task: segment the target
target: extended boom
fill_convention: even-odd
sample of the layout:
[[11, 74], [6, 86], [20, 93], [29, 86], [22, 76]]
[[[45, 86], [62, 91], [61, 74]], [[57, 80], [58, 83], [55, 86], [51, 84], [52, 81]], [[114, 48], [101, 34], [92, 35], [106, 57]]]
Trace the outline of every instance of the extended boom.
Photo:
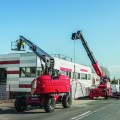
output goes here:
[[96, 73], [100, 78], [100, 83], [98, 87], [96, 88], [92, 88], [90, 91], [89, 97], [92, 99], [94, 98], [92, 97], [97, 97], [101, 96], [106, 98], [105, 99], [109, 98], [107, 97], [111, 95], [111, 88], [109, 80], [109, 78], [105, 75], [104, 74], [100, 68], [100, 67], [93, 54], [88, 46], [88, 45], [83, 36], [81, 32], [81, 31], [76, 32], [78, 33], [73, 33], [72, 36], [72, 40], [80, 39], [81, 40], [84, 47], [91, 62], [94, 69]]
[[81, 32], [81, 31], [76, 32], [78, 33], [73, 33], [72, 36], [72, 40], [79, 39], [81, 39], [83, 45], [85, 49], [90, 60], [95, 71], [99, 77], [104, 77], [105, 76], [101, 69], [100, 69], [99, 65], [94, 56], [88, 45], [83, 36]]
[[[41, 60], [45, 63], [45, 70], [42, 65], [42, 67], [44, 74], [49, 74], [49, 73], [54, 71], [53, 67], [54, 69], [54, 58], [52, 57], [40, 48], [36, 45], [24, 37], [22, 36], [21, 35], [19, 41], [20, 39], [20, 43], [24, 42], [29, 46], [29, 47], [40, 59]], [[21, 49], [21, 44], [20, 44], [20, 48], [18, 49]]]

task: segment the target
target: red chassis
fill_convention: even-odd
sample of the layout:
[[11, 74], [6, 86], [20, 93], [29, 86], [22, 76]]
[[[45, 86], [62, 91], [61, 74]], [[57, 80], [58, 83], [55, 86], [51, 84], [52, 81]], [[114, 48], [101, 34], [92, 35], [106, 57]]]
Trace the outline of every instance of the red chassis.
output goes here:
[[69, 108], [71, 106], [72, 100], [70, 94], [69, 96], [70, 88], [70, 78], [66, 76], [62, 75], [57, 76], [59, 77], [53, 77], [52, 79], [50, 75], [42, 75], [44, 76], [39, 76], [38, 78], [33, 80], [31, 84], [31, 91], [32, 95], [27, 97], [24, 96], [22, 97], [17, 98], [15, 102], [15, 107], [18, 112], [22, 112], [22, 111], [26, 110], [26, 109], [28, 105], [33, 106], [37, 106], [41, 108], [44, 108], [46, 112], [53, 112], [57, 103], [62, 103], [63, 107], [65, 108]]

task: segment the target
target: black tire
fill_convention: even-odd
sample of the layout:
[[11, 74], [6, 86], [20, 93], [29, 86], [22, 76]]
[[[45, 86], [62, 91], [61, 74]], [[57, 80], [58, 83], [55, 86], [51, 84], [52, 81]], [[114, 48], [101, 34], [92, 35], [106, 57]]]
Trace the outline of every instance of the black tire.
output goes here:
[[46, 97], [44, 103], [44, 108], [46, 112], [50, 113], [54, 111], [56, 103], [55, 104], [55, 100], [54, 97], [53, 97], [49, 96], [51, 97]]
[[62, 99], [62, 104], [64, 108], [70, 108], [72, 103], [72, 99], [70, 95], [64, 95]]
[[17, 112], [22, 112], [26, 110], [27, 109], [26, 98], [27, 97], [18, 97], [17, 99], [16, 97], [15, 104], [15, 108]]
[[120, 99], [119, 95], [116, 99], [120, 100], [118, 99]]

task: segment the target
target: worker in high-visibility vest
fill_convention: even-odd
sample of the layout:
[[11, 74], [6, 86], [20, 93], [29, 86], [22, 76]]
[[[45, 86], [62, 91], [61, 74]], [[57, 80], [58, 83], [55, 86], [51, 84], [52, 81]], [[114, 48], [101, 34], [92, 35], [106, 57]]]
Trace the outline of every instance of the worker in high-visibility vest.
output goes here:
[[25, 41], [22, 41], [22, 46], [24, 50], [25, 45]]

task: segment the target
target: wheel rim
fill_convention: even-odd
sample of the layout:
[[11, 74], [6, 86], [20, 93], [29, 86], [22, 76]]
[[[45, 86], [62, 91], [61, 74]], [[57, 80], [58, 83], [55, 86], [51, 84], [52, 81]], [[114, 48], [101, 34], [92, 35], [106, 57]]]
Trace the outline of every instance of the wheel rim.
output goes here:
[[53, 109], [55, 108], [54, 99], [51, 99], [50, 102], [50, 108]]

